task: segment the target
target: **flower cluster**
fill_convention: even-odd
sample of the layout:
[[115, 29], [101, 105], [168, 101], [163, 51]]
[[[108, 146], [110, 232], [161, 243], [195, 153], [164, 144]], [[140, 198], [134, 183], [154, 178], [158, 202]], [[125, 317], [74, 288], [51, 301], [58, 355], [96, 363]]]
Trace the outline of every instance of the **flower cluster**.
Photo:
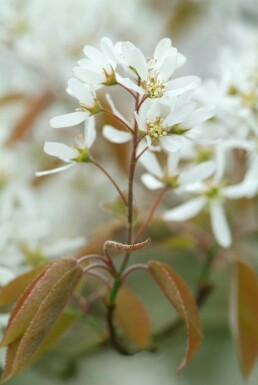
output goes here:
[[[258, 179], [257, 170], [258, 156], [256, 143], [258, 99], [257, 92], [257, 71], [249, 74], [244, 80], [235, 76], [224, 76], [221, 84], [213, 82], [200, 86], [200, 79], [196, 76], [175, 77], [176, 70], [186, 62], [185, 57], [176, 50], [169, 38], [162, 39], [157, 45], [152, 56], [147, 58], [136, 46], [129, 42], [113, 42], [106, 37], [101, 40], [99, 49], [88, 45], [84, 49], [85, 58], [78, 61], [78, 66], [74, 68], [75, 78], [69, 79], [67, 92], [79, 101], [74, 112], [52, 118], [50, 125], [55, 128], [70, 127], [84, 122], [84, 139], [72, 147], [61, 143], [49, 142], [45, 143], [45, 152], [68, 164], [54, 169], [36, 173], [42, 175], [62, 171], [75, 165], [79, 162], [92, 162], [91, 149], [97, 136], [95, 124], [95, 117], [100, 114], [109, 114], [123, 126], [122, 130], [105, 124], [101, 134], [112, 143], [122, 143], [131, 142], [135, 153], [135, 164], [138, 160], [148, 172], [142, 175], [142, 180], [146, 187], [152, 190], [164, 189], [173, 191], [174, 196], [191, 197], [188, 201], [163, 213], [163, 219], [167, 221], [183, 221], [194, 217], [204, 209], [210, 209], [212, 230], [217, 241], [222, 247], [229, 247], [233, 241], [224, 211], [225, 200], [254, 196], [258, 190]], [[243, 179], [234, 184], [227, 183], [227, 159], [236, 147], [248, 153], [247, 170]], [[108, 92], [106, 96], [108, 108], [104, 107], [99, 90], [115, 86], [125, 91], [133, 98], [135, 107], [128, 118], [122, 115]], [[244, 130], [239, 127], [232, 136], [233, 127], [238, 121], [243, 121]], [[162, 162], [164, 154], [168, 161]], [[207, 94], [211, 103], [207, 105]]]

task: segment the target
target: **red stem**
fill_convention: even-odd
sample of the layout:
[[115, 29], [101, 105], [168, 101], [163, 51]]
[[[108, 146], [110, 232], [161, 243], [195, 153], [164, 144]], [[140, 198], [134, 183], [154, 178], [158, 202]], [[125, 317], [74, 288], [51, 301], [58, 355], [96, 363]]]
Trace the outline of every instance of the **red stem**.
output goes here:
[[141, 227], [138, 231], [136, 235], [133, 240], [133, 243], [137, 243], [136, 242], [140, 236], [141, 236], [151, 220], [162, 198], [167, 190], [167, 187], [166, 187], [161, 190], [160, 191], [155, 200], [146, 218]]

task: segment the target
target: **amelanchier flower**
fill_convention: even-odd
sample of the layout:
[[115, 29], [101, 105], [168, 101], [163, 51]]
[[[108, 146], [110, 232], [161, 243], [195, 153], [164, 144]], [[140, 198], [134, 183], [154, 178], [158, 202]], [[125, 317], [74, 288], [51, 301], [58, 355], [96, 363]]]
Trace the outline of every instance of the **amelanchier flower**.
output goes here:
[[68, 81], [68, 87], [67, 92], [73, 96], [78, 99], [80, 108], [78, 108], [76, 112], [58, 116], [51, 119], [50, 124], [53, 128], [66, 127], [77, 125], [88, 119], [89, 117], [97, 114], [102, 111], [100, 104], [97, 98], [94, 90], [90, 86], [79, 81], [78, 79], [73, 78]]
[[180, 152], [173, 153], [168, 154], [166, 166], [162, 168], [159, 163], [155, 155], [149, 151], [145, 151], [140, 158], [141, 163], [146, 169], [149, 173], [143, 174], [141, 178], [146, 187], [150, 189], [150, 190], [154, 190], [162, 188], [167, 187], [171, 189], [177, 189], [183, 188], [188, 185], [201, 181], [211, 176], [215, 172], [216, 166], [213, 161], [209, 161], [201, 163], [197, 165], [193, 165], [186, 168], [182, 170], [179, 169]]
[[225, 168], [225, 162], [224, 151], [217, 147], [217, 169], [213, 179], [196, 183], [186, 187], [185, 191], [193, 195], [193, 198], [186, 202], [170, 210], [166, 211], [163, 215], [163, 219], [167, 221], [184, 221], [192, 218], [199, 214], [203, 209], [208, 208], [211, 216], [211, 225], [214, 236], [219, 245], [225, 248], [231, 247], [232, 239], [230, 229], [226, 218], [223, 206], [226, 199], [238, 199], [245, 196], [246, 192], [241, 185], [242, 184], [225, 186], [222, 180]]
[[172, 41], [168, 38], [163, 38], [157, 45], [154, 51], [153, 57], [146, 59], [142, 52], [130, 42], [120, 42], [116, 44], [115, 49], [118, 59], [124, 68], [129, 73], [130, 77], [124, 78], [121, 76], [117, 77], [117, 80], [126, 87], [140, 94], [149, 98], [160, 98], [166, 95], [178, 95], [196, 87], [199, 84], [200, 80], [197, 76], [186, 76], [171, 80], [171, 78], [177, 68], [182, 66], [186, 61], [185, 57], [177, 52], [177, 49], [172, 46]]
[[101, 50], [98, 49], [89, 45], [85, 46], [84, 51], [86, 59], [82, 59], [78, 61], [79, 67], [74, 67], [74, 74], [82, 81], [92, 85], [96, 88], [100, 88], [104, 86], [111, 86], [117, 84], [115, 71], [117, 64], [117, 60], [114, 51], [114, 47], [112, 41], [106, 37], [102, 38], [100, 43], [101, 47]]
[[78, 163], [87, 162], [89, 161], [89, 149], [93, 144], [95, 140], [96, 136], [95, 121], [94, 117], [90, 117], [85, 124], [84, 133], [84, 137], [77, 140], [76, 146], [68, 146], [62, 143], [56, 142], [46, 142], [44, 146], [44, 150], [47, 154], [58, 158], [67, 164], [66, 165], [49, 170], [36, 172], [36, 176], [42, 176], [60, 172], [68, 169], [74, 166]]
[[200, 107], [196, 108], [196, 104], [191, 100], [192, 93], [186, 93], [177, 97], [171, 97], [167, 99], [153, 101], [149, 99], [145, 101], [141, 107], [139, 112], [136, 117], [139, 129], [146, 138], [148, 146], [152, 144], [160, 144], [163, 149], [169, 152], [175, 152], [182, 148], [188, 137], [190, 140], [200, 140], [200, 125], [208, 119], [214, 116], [215, 110], [213, 106]]

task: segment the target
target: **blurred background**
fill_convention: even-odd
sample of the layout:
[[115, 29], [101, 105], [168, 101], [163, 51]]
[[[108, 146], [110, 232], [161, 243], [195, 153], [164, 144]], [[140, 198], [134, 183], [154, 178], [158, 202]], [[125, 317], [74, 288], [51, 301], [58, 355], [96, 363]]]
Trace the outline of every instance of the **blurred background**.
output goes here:
[[[4, 284], [7, 276], [12, 277], [40, 263], [44, 259], [50, 259], [79, 252], [86, 247], [95, 229], [111, 218], [100, 207], [100, 202], [108, 202], [114, 198], [114, 192], [102, 175], [90, 165], [81, 165], [66, 172], [42, 178], [35, 178], [34, 172], [56, 166], [57, 162], [43, 153], [44, 141], [58, 141], [70, 144], [79, 131], [73, 129], [55, 130], [50, 127], [49, 120], [54, 116], [72, 111], [76, 108], [74, 100], [66, 93], [67, 80], [73, 76], [72, 69], [83, 55], [83, 47], [87, 44], [98, 46], [101, 36], [107, 36], [113, 40], [130, 40], [148, 56], [162, 37], [170, 37], [175, 47], [188, 58], [186, 65], [180, 70], [181, 74], [195, 74], [204, 79], [220, 76], [222, 51], [230, 50], [232, 54], [247, 50], [258, 37], [258, 0], [122, 0], [0, 0], [0, 148], [0, 233], [0, 284]], [[22, 384], [56, 385], [60, 384], [87, 385], [130, 385], [163, 385], [242, 384], [241, 377], [227, 324], [228, 292], [228, 273], [219, 265], [213, 274], [213, 282], [220, 281], [216, 291], [202, 312], [205, 335], [204, 343], [191, 364], [178, 377], [174, 372], [185, 348], [185, 336], [183, 330], [172, 336], [167, 336], [157, 353], [142, 353], [129, 358], [121, 357], [106, 346], [100, 349], [93, 349], [99, 336], [88, 324], [64, 337], [58, 346], [35, 366], [7, 383]], [[153, 328], [162, 329], [174, 316], [169, 308], [149, 282], [138, 281], [137, 277], [130, 283], [140, 295], [150, 311]], [[98, 144], [94, 149], [95, 157], [109, 169], [115, 171], [120, 184], [125, 186], [127, 169], [126, 147], [109, 145], [99, 134]], [[176, 252], [173, 256], [173, 264], [187, 281], [190, 286], [194, 284], [198, 268], [189, 253]], [[137, 191], [140, 200], [144, 197], [146, 208], [152, 196], [139, 184]], [[252, 374], [249, 384], [257, 384], [258, 373], [258, 369]], [[125, 98], [123, 105], [126, 112], [130, 102]], [[164, 252], [164, 261], [171, 257], [171, 253]], [[100, 127], [104, 123], [103, 119], [97, 121]]]

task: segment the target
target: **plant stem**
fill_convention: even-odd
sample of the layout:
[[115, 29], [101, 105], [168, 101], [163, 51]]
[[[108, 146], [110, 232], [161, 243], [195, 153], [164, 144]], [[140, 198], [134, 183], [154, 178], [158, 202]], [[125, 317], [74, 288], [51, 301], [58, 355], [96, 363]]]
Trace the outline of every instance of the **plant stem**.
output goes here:
[[166, 187], [161, 190], [160, 191], [155, 200], [148, 214], [141, 227], [138, 231], [136, 235], [133, 240], [133, 243], [135, 243], [140, 237], [143, 233], [146, 228], [150, 222], [161, 200], [167, 190], [167, 187]]
[[[138, 95], [137, 96], [132, 92], [134, 91], [132, 91], [128, 88], [122, 84], [118, 82], [117, 81], [117, 85], [123, 88], [132, 95], [134, 99], [137, 99]], [[137, 102], [138, 104], [138, 99]]]
[[96, 161], [92, 158], [90, 158], [90, 162], [103, 172], [111, 182], [117, 191], [125, 205], [128, 206], [127, 201], [123, 194], [121, 190], [110, 174]]
[[106, 113], [110, 115], [114, 118], [118, 120], [125, 128], [133, 134], [133, 131], [131, 127], [125, 122], [111, 111], [107, 109], [102, 108], [102, 112]]
[[114, 305], [108, 305], [107, 310], [107, 321], [109, 332], [111, 342], [115, 349], [120, 353], [124, 355], [131, 355], [120, 343], [117, 338], [116, 330], [114, 325], [113, 318], [115, 307]]

